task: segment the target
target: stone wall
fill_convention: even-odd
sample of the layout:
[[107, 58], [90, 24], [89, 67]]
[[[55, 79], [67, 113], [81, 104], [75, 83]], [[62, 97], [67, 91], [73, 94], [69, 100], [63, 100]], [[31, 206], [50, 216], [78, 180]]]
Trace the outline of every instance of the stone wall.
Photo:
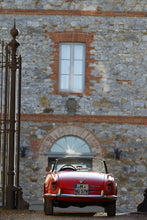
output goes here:
[[[22, 69], [23, 67], [22, 106], [22, 113], [39, 113], [49, 106], [56, 113], [66, 114], [65, 103], [69, 96], [63, 97], [61, 93], [55, 94], [55, 90], [58, 77], [52, 79], [55, 75], [55, 71], [52, 67], [53, 63], [57, 64], [58, 60], [53, 51], [56, 49], [54, 43], [50, 36], [50, 32], [56, 34], [60, 32], [72, 32], [75, 30], [86, 34], [91, 32], [93, 36], [93, 42], [91, 42], [90, 59], [87, 60], [87, 64], [91, 69], [89, 76], [89, 91], [81, 96], [69, 94], [77, 100], [78, 105], [77, 114], [100, 115], [147, 115], [146, 82], [147, 41], [146, 22], [146, 18], [112, 17], [104, 17], [80, 16], [42, 16], [20, 15], [16, 17], [17, 26], [20, 30], [19, 42], [21, 42], [21, 51], [23, 62]], [[0, 40], [8, 36], [8, 32], [13, 24], [13, 16], [9, 15], [0, 15], [0, 27], [1, 25]], [[89, 62], [91, 58], [94, 62]]]
[[25, 2], [22, 0], [8, 1], [10, 0], [2, 0], [0, 3], [0, 8], [8, 8], [8, 9], [12, 8], [17, 9], [15, 8], [31, 9], [35, 9], [33, 8], [40, 9], [46, 9], [65, 10], [90, 10], [94, 11], [98, 10], [107, 11], [143, 11], [147, 11], [147, 5], [146, 0], [128, 0], [130, 1], [124, 0], [109, 0], [111, 1], [105, 0], [79, 0], [81, 1], [75, 0], [26, 0]]
[[[122, 125], [105, 123], [97, 124], [85, 123], [87, 124], [76, 123], [84, 128], [84, 127], [95, 134], [100, 144], [102, 152], [101, 152], [107, 163], [109, 172], [113, 173], [117, 179], [118, 187], [118, 197], [117, 206], [121, 212], [130, 211], [136, 211], [136, 206], [142, 201], [143, 197], [143, 190], [146, 186], [147, 178], [146, 174], [147, 172], [147, 153], [146, 149], [147, 143], [147, 128], [141, 125]], [[41, 144], [48, 132], [59, 126], [63, 126], [62, 122], [61, 124], [38, 123], [26, 123], [26, 122], [22, 124], [21, 135], [21, 146], [25, 146], [26, 149], [24, 157], [21, 157], [21, 172], [20, 178], [24, 193], [24, 197], [28, 202], [34, 203], [35, 201], [42, 202], [43, 178], [45, 174], [45, 167], [47, 166], [47, 162], [48, 154], [42, 158], [41, 154], [39, 155]], [[115, 151], [117, 148], [121, 152], [119, 160], [115, 156]], [[99, 150], [99, 146], [97, 150]]]

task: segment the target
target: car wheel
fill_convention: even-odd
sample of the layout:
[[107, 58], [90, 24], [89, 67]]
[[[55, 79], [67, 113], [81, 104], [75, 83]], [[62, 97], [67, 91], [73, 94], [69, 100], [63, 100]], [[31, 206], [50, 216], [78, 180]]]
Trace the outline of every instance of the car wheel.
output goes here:
[[44, 211], [45, 215], [53, 215], [53, 202], [52, 201], [47, 199], [48, 198], [45, 198], [44, 203]]
[[116, 202], [112, 202], [111, 204], [110, 202], [106, 209], [107, 215], [108, 216], [115, 216], [116, 212]]

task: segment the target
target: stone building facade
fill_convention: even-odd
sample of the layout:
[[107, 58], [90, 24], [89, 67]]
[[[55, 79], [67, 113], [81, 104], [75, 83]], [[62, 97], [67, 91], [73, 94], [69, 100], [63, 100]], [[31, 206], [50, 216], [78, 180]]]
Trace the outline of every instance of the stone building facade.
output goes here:
[[[143, 191], [146, 186], [147, 180], [147, 73], [147, 0], [110, 0], [83, 0], [79, 1], [75, 0], [36, 0], [28, 1], [16, 0], [12, 3], [10, 0], [0, 1], [0, 40], [5, 39], [10, 40], [9, 32], [13, 24], [14, 17], [16, 20], [17, 28], [20, 30], [19, 41], [21, 45], [19, 49], [22, 55], [22, 104], [21, 127], [21, 142], [20, 181], [23, 188], [24, 198], [31, 203], [36, 201], [41, 202], [42, 198], [43, 178], [47, 164], [48, 158], [54, 155], [63, 155], [67, 153], [67, 149], [53, 151], [53, 147], [56, 142], [62, 138], [67, 137], [72, 137], [79, 138], [87, 143], [89, 147], [89, 151], [85, 152], [83, 148], [82, 154], [97, 156], [106, 159], [109, 170], [116, 176], [118, 184], [118, 206], [122, 211], [131, 210], [136, 210], [136, 205], [142, 201], [143, 197]], [[73, 91], [64, 91], [60, 89], [60, 47], [61, 44], [80, 45], [85, 45], [83, 90], [79, 92]], [[70, 154], [77, 153], [73, 148]]]

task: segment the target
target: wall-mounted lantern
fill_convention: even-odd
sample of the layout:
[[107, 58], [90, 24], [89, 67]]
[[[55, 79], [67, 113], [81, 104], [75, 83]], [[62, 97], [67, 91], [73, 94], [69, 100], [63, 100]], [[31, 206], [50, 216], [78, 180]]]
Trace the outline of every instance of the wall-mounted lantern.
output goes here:
[[122, 150], [120, 150], [117, 148], [115, 149], [114, 150], [114, 158], [116, 159], [120, 159], [120, 156], [122, 152]]

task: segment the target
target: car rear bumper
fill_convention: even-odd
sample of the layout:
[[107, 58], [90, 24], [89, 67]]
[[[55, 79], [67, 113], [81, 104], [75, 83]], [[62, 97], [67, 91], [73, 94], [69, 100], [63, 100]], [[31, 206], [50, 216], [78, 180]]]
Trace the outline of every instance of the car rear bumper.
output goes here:
[[57, 198], [73, 198], [88, 199], [101, 199], [116, 200], [117, 198], [117, 196], [115, 195], [84, 195], [68, 194], [63, 194], [57, 193], [59, 194], [53, 194], [48, 193], [44, 194], [44, 196], [45, 197], [52, 198], [50, 197]]

